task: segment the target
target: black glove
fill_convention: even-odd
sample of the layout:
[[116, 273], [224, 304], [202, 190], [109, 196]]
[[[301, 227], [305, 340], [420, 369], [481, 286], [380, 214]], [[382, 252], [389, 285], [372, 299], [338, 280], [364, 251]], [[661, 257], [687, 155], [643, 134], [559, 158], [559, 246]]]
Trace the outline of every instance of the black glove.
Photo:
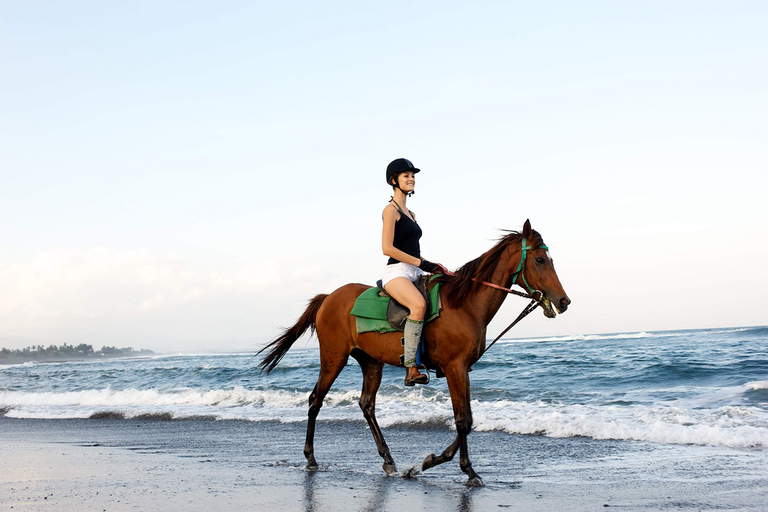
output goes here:
[[421, 263], [419, 264], [419, 268], [423, 271], [429, 273], [442, 273], [444, 268], [442, 265], [433, 263], [425, 259], [421, 259]]

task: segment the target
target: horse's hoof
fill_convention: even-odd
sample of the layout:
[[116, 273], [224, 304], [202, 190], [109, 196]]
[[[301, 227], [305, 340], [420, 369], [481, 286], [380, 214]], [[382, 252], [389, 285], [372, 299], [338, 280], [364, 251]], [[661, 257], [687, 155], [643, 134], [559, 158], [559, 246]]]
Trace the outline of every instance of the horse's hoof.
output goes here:
[[465, 485], [469, 487], [483, 487], [484, 485], [483, 479], [478, 476], [476, 476], [471, 478], [467, 481]]
[[422, 464], [422, 471], [430, 468], [434, 466], [434, 462], [435, 456], [434, 454], [431, 454], [425, 458]]
[[393, 463], [394, 464], [383, 463], [383, 468], [387, 475], [391, 475], [397, 473], [397, 469], [395, 464]]

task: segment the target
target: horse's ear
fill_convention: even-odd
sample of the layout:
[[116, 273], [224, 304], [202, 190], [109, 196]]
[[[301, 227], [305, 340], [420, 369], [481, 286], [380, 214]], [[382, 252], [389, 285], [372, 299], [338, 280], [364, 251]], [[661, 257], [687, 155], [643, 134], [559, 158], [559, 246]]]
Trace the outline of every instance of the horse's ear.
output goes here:
[[531, 238], [532, 232], [531, 223], [530, 225], [530, 220], [527, 219], [524, 224], [522, 234], [524, 238], [529, 240]]

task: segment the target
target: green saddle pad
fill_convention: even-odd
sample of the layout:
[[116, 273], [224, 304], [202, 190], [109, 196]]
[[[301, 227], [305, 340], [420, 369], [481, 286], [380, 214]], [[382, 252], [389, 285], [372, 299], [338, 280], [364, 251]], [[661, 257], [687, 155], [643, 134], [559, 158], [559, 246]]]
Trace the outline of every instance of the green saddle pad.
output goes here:
[[[381, 296], [379, 288], [375, 286], [363, 292], [356, 300], [350, 314], [356, 317], [356, 327], [357, 333], [369, 332], [373, 331], [380, 332], [394, 332], [397, 330], [391, 326], [386, 318], [387, 308], [390, 300], [390, 296]], [[431, 310], [427, 312], [425, 322], [430, 322], [439, 316], [441, 308], [442, 310], [439, 294], [440, 283], [436, 283], [430, 291]]]

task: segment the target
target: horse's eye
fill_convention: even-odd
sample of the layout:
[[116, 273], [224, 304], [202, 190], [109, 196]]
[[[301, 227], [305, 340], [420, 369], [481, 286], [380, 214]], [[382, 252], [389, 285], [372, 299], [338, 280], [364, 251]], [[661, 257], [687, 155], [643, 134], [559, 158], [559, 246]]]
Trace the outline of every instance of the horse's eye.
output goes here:
[[544, 259], [541, 257], [537, 257], [535, 260], [537, 264], [542, 264], [544, 263]]

